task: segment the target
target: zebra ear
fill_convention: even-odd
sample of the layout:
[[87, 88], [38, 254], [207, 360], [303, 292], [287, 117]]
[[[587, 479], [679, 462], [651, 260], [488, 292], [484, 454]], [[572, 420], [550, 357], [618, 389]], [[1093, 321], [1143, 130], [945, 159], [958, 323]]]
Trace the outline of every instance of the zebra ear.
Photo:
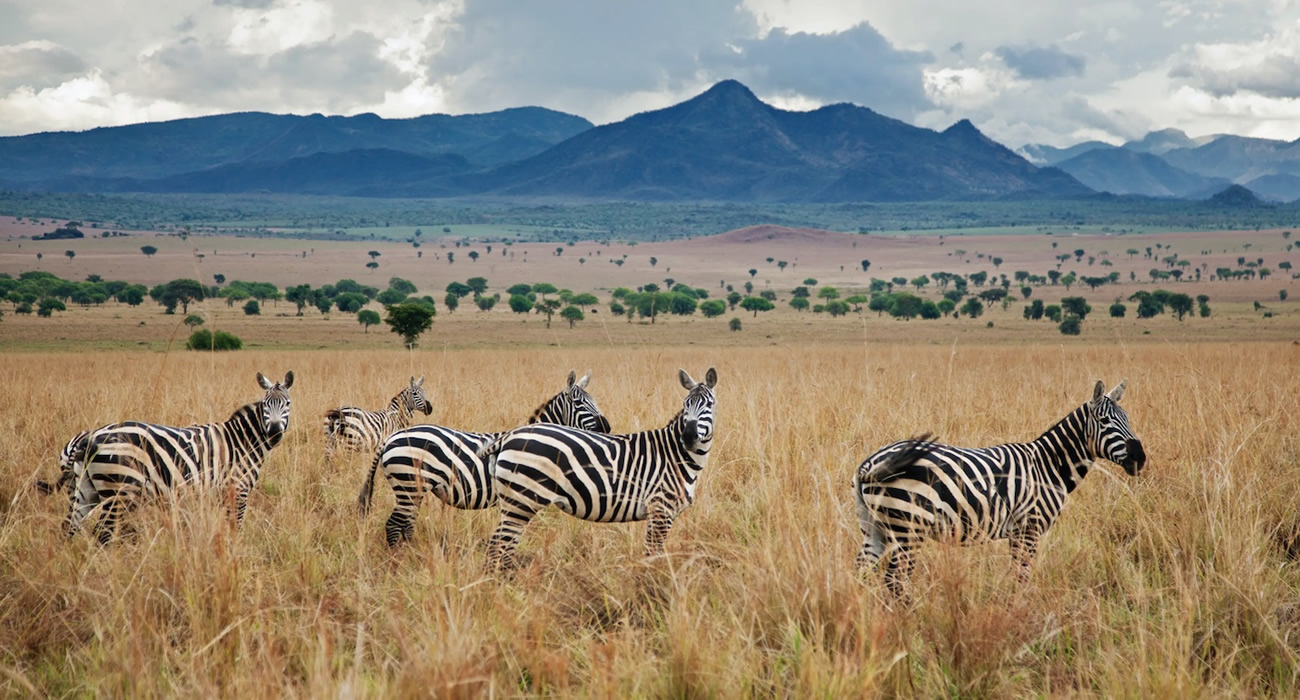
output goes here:
[[679, 369], [679, 379], [683, 387], [689, 391], [695, 388], [697, 382], [691, 377], [687, 371], [683, 369]]
[[425, 380], [425, 379], [424, 375], [421, 375], [419, 379], [415, 382], [417, 386], [422, 386]]
[[705, 383], [708, 388], [713, 389], [717, 383], [717, 373], [715, 368], [710, 367], [706, 372]]
[[585, 389], [590, 379], [591, 375], [591, 370], [589, 370], [584, 376], [570, 385], [575, 385], [579, 388], [586, 390]]
[[282, 384], [283, 388], [287, 389], [291, 387], [293, 383], [294, 379], [294, 374], [292, 370], [291, 370], [286, 373], [284, 381]]
[[1118, 403], [1122, 398], [1126, 389], [1126, 380], [1113, 387], [1107, 395], [1113, 402]]
[[269, 390], [274, 386], [261, 372], [257, 372], [257, 379], [260, 386], [265, 390]]
[[1095, 404], [1103, 395], [1105, 391], [1104, 383], [1102, 380], [1098, 380], [1095, 386], [1091, 402]]

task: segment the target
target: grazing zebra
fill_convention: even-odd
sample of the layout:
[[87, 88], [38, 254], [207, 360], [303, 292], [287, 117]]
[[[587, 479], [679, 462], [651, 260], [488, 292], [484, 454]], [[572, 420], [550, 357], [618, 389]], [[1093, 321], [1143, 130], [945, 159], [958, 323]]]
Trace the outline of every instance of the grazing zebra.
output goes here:
[[[466, 510], [484, 509], [496, 503], [496, 493], [492, 476], [485, 462], [477, 457], [477, 450], [500, 437], [503, 433], [471, 433], [433, 425], [420, 425], [391, 434], [377, 452], [358, 499], [359, 511], [364, 515], [369, 509], [375, 475], [380, 466], [396, 497], [396, 505], [385, 524], [386, 538], [390, 547], [412, 537], [415, 514], [426, 493], [433, 493], [448, 506]], [[565, 388], [535, 410], [528, 423], [552, 423], [608, 433], [611, 427], [586, 389], [591, 375], [590, 371], [580, 379], [571, 371]]]
[[324, 428], [326, 436], [325, 457], [327, 463], [332, 459], [337, 449], [372, 452], [390, 435], [409, 426], [415, 413], [419, 411], [429, 416], [433, 409], [423, 388], [424, 376], [417, 381], [414, 376], [410, 378], [410, 384], [393, 398], [386, 409], [374, 412], [351, 406], [345, 406], [327, 411], [324, 417]]
[[64, 529], [70, 537], [78, 532], [87, 516], [100, 505], [105, 512], [97, 530], [99, 542], [107, 544], [113, 537], [118, 517], [146, 496], [171, 497], [175, 489], [188, 483], [200, 488], [232, 489], [234, 496], [229, 508], [237, 523], [241, 523], [249, 493], [256, 484], [265, 454], [282, 441], [290, 419], [290, 389], [295, 375], [290, 370], [282, 383], [273, 383], [259, 372], [256, 379], [266, 393], [260, 401], [240, 407], [226, 422], [183, 427], [173, 427], [131, 421], [107, 425], [90, 432], [69, 455], [69, 463], [82, 465], [70, 497], [70, 507]]
[[1125, 391], [1124, 381], [1107, 393], [1099, 380], [1090, 399], [1032, 442], [981, 448], [961, 448], [927, 442], [927, 438], [894, 443], [879, 450], [860, 465], [854, 477], [854, 492], [864, 543], [857, 562], [864, 571], [883, 558], [887, 561], [886, 583], [896, 595], [913, 568], [911, 552], [922, 540], [948, 537], [964, 544], [1003, 539], [1009, 540], [1021, 583], [1027, 581], [1040, 538], [1057, 518], [1069, 493], [1077, 486], [1098, 457], [1113, 461], [1135, 477], [1147, 460], [1142, 443], [1134, 436], [1126, 413], [1118, 404]]
[[75, 482], [77, 470], [81, 465], [78, 455], [85, 454], [85, 442], [92, 431], [83, 431], [68, 441], [58, 457], [59, 477], [53, 484], [43, 480], [36, 480], [35, 485], [38, 491], [47, 495], [66, 490], [70, 492]]
[[500, 521], [488, 546], [488, 570], [513, 569], [513, 555], [524, 526], [541, 510], [552, 504], [572, 516], [595, 522], [626, 522], [648, 520], [645, 551], [647, 556], [661, 554], [674, 520], [692, 503], [701, 471], [705, 467], [714, 435], [716, 369], [708, 369], [703, 383], [698, 383], [684, 370], [679, 370], [679, 379], [688, 392], [682, 409], [664, 428], [628, 435], [601, 435], [549, 424], [516, 428], [479, 451], [479, 459], [496, 458], [494, 471], [500, 503]]

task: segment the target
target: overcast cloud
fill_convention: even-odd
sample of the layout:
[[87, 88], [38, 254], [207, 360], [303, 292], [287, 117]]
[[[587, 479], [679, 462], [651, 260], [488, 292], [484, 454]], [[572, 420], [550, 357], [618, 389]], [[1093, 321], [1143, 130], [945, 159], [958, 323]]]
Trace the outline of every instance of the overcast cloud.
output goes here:
[[605, 123], [692, 97], [720, 79], [735, 78], [778, 107], [808, 109], [835, 102], [853, 102], [924, 127], [943, 128], [964, 117], [1012, 148], [1028, 142], [1064, 145], [1091, 138], [1120, 142], [1166, 126], [1193, 134], [1224, 133], [1300, 139], [1300, 4], [1293, 0], [1111, 0], [1094, 3], [1045, 3], [1040, 0], [932, 0], [912, 4], [881, 0], [664, 0], [656, 3], [622, 0], [366, 0], [127, 0], [121, 3], [86, 3], [81, 0], [0, 0], [0, 135], [93, 127], [234, 111], [349, 114], [372, 112], [388, 117], [488, 111], [537, 104]]

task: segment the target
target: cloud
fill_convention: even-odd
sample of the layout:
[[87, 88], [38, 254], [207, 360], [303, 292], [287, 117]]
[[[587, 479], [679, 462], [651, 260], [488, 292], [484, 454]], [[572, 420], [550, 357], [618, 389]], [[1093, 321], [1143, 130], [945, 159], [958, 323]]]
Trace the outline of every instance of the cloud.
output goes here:
[[146, 56], [143, 73], [125, 86], [130, 92], [183, 103], [200, 105], [207, 109], [345, 112], [359, 104], [382, 102], [387, 91], [398, 91], [410, 81], [396, 67], [378, 57], [382, 43], [375, 36], [361, 32], [354, 32], [342, 38], [302, 44], [268, 55], [238, 53], [223, 45], [209, 44], [189, 37]]
[[26, 87], [38, 90], [57, 85], [70, 78], [84, 75], [88, 67], [82, 58], [67, 48], [48, 41], [29, 41], [18, 45], [0, 46], [0, 91], [7, 91], [20, 87]]
[[731, 50], [710, 52], [702, 56], [702, 68], [721, 77], [736, 77], [760, 94], [798, 95], [822, 102], [855, 102], [894, 116], [908, 117], [931, 106], [924, 87], [922, 67], [933, 60], [932, 53], [898, 50], [868, 23], [860, 23], [844, 31], [827, 34], [791, 33], [777, 28], [761, 38], [736, 40]]
[[997, 48], [994, 53], [1014, 72], [1020, 77], [1031, 80], [1049, 80], [1064, 77], [1083, 75], [1086, 61], [1082, 56], [1067, 53], [1056, 46], [1050, 46], [1043, 48], [1028, 46], [1017, 47], [1004, 45]]
[[249, 9], [266, 9], [276, 4], [277, 0], [213, 0], [214, 6], [231, 6]]

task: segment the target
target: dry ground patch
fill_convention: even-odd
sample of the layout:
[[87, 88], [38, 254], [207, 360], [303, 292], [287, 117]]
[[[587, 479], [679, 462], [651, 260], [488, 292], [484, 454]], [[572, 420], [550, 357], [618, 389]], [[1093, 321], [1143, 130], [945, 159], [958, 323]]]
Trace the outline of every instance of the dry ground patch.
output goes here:
[[[1300, 691], [1300, 529], [1295, 387], [1300, 385], [1300, 348], [1285, 343], [1170, 344], [853, 344], [812, 347], [595, 347], [443, 351], [249, 351], [228, 355], [134, 352], [7, 354], [0, 366], [0, 430], [10, 438], [0, 460], [0, 690], [7, 695], [391, 695], [796, 696], [1053, 694], [1293, 696]], [[381, 524], [393, 500], [382, 483], [370, 517], [354, 513], [364, 458], [323, 468], [320, 413], [342, 402], [379, 407], [413, 375], [424, 374], [438, 423], [472, 429], [508, 428], [559, 387], [570, 368], [595, 370], [590, 388], [618, 432], [661, 426], [681, 406], [676, 367], [699, 375], [711, 364], [720, 370], [717, 439], [696, 504], [681, 517], [662, 560], [641, 560], [642, 525], [594, 525], [547, 512], [524, 534], [522, 571], [512, 582], [481, 578], [484, 543], [496, 514], [424, 507], [411, 545], [388, 552]], [[883, 604], [878, 580], [859, 581], [851, 565], [859, 540], [848, 483], [854, 466], [878, 445], [928, 429], [949, 442], [974, 445], [1034, 437], [1088, 397], [1097, 378], [1130, 381], [1124, 402], [1151, 459], [1141, 479], [1104, 466], [1085, 481], [1050, 534], [1029, 587], [1016, 592], [1005, 545], [924, 549], [915, 582], [916, 610], [892, 611]], [[279, 374], [295, 370], [293, 425], [284, 444], [271, 454], [241, 530], [230, 529], [216, 504], [188, 498], [179, 511], [147, 506], [127, 518], [135, 533], [108, 548], [58, 533], [66, 502], [34, 493], [31, 478], [52, 476], [57, 449], [78, 430], [125, 417], [176, 423], [217, 420], [258, 395], [253, 373]]]
[[[21, 238], [49, 229], [0, 218], [0, 271], [14, 275], [35, 268], [69, 279], [80, 280], [91, 274], [152, 285], [178, 278], [193, 278], [210, 285], [216, 273], [234, 279], [272, 282], [282, 287], [305, 283], [317, 286], [346, 278], [383, 288], [393, 275], [414, 281], [423, 294], [443, 291], [448, 283], [482, 275], [496, 292], [516, 283], [549, 282], [578, 291], [661, 283], [668, 278], [713, 291], [727, 284], [739, 289], [746, 281], [784, 294], [807, 278], [848, 289], [866, 288], [872, 278], [913, 277], [936, 272], [1011, 274], [1020, 269], [1041, 276], [1058, 264], [1055, 256], [1082, 248], [1087, 255], [1061, 264], [1060, 272], [1096, 277], [1118, 272], [1123, 283], [1097, 290], [1106, 300], [1150, 287], [1149, 269], [1166, 269], [1157, 259], [1175, 253], [1211, 274], [1218, 266], [1237, 267], [1237, 258], [1264, 259], [1274, 277], [1229, 283], [1177, 284], [1180, 292], [1209, 294], [1215, 301], [1276, 301], [1279, 288], [1297, 291], [1289, 275], [1276, 268], [1279, 261], [1300, 262], [1300, 254], [1285, 249], [1296, 241], [1275, 230], [1143, 234], [883, 236], [761, 226], [710, 236], [634, 245], [615, 238], [605, 242], [488, 244], [475, 241], [459, 247], [451, 236], [422, 241], [420, 249], [398, 241], [333, 241], [194, 235], [185, 240], [171, 234], [136, 232], [125, 238], [37, 241]], [[377, 271], [366, 269], [370, 251], [380, 252]], [[145, 244], [160, 250], [150, 258], [139, 252]], [[860, 268], [863, 258], [872, 261], [867, 273]], [[1053, 287], [1049, 294], [1069, 294], [1062, 287]], [[1154, 259], [1144, 258], [1147, 246], [1153, 249]], [[471, 250], [481, 254], [477, 262], [470, 260]], [[77, 253], [70, 261], [64, 254], [67, 249]]]

